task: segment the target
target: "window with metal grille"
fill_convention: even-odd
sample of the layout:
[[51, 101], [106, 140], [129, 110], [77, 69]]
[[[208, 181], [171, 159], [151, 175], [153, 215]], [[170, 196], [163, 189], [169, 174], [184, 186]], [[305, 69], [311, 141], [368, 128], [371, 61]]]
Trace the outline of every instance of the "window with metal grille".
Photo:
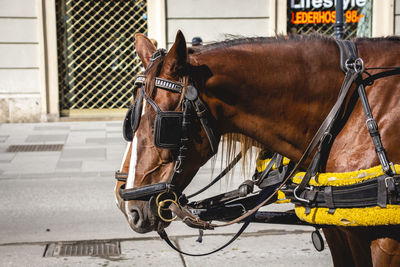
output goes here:
[[[322, 0], [318, 1], [308, 0], [287, 0], [287, 34], [304, 34], [315, 33], [315, 32], [327, 35], [333, 35], [334, 31], [335, 17], [336, 14], [335, 9], [334, 0]], [[345, 39], [349, 39], [357, 37], [371, 37], [371, 14], [372, 0], [359, 0], [355, 1], [344, 1], [344, 18], [345, 22], [344, 31], [344, 35]]]
[[61, 0], [56, 3], [59, 76], [60, 108], [62, 114], [68, 114], [70, 110], [105, 109], [116, 109], [127, 108], [130, 102], [134, 78], [141, 70], [141, 63], [135, 51], [134, 40], [134, 33], [147, 33], [147, 2], [143, 0]]

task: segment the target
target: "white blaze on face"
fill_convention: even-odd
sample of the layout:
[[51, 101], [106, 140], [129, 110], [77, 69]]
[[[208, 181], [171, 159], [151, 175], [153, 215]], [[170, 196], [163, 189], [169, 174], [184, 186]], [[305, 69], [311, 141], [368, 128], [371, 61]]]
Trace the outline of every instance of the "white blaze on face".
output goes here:
[[[131, 157], [128, 176], [125, 188], [128, 189], [133, 188], [134, 186], [135, 173], [135, 169], [137, 158], [137, 142], [136, 133], [134, 133], [132, 144]], [[145, 99], [144, 100], [143, 107], [141, 116], [143, 116], [145, 114], [146, 104], [147, 103]]]
[[125, 189], [128, 189], [133, 188], [135, 175], [135, 170], [137, 155], [136, 151], [137, 143], [136, 133], [133, 138], [132, 144], [132, 148], [130, 161], [129, 168], [128, 177], [126, 182]]
[[[128, 177], [126, 182], [125, 189], [129, 189], [134, 187], [135, 171], [136, 164], [137, 160], [137, 140], [136, 133], [134, 133], [132, 144], [131, 156], [130, 161]], [[130, 214], [128, 206], [128, 201], [125, 201], [125, 210], [127, 217], [128, 215], [128, 220], [132, 220], [132, 216]], [[146, 104], [147, 103], [144, 99], [144, 105], [142, 111], [142, 116], [145, 114]]]
[[[137, 141], [136, 134], [134, 134], [132, 145], [131, 155], [129, 169], [128, 177], [125, 185], [125, 189], [128, 189], [133, 188], [135, 175], [135, 170], [137, 154], [136, 151]], [[129, 223], [130, 222], [133, 220], [133, 219], [129, 211], [129, 207], [128, 205], [129, 201], [124, 201], [125, 205], [125, 214], [127, 215]]]

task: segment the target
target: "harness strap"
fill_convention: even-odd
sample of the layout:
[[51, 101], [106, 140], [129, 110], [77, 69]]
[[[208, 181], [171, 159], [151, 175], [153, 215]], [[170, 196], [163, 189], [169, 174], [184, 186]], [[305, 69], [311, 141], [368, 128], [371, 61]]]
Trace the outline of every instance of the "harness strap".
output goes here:
[[[294, 169], [289, 177], [291, 177], [298, 168], [315, 148], [316, 148], [318, 144], [326, 138], [331, 135], [328, 130], [332, 127], [334, 122], [337, 117], [340, 110], [343, 106], [346, 98], [350, 90], [353, 83], [357, 77], [358, 73], [351, 69], [346, 73], [346, 75], [342, 85], [338, 98], [335, 104], [313, 138], [300, 160], [296, 165]], [[295, 191], [303, 192], [305, 188], [312, 176], [315, 171], [314, 168], [318, 165], [314, 163], [309, 166], [312, 167], [308, 169], [305, 176], [302, 181], [298, 186]], [[314, 156], [313, 161], [319, 161], [320, 157], [320, 153], [318, 153]], [[321, 152], [321, 146], [320, 146], [317, 152]], [[308, 202], [307, 200], [304, 202]]]
[[[269, 162], [265, 168], [261, 173], [262, 174], [256, 174], [252, 177], [256, 185], [260, 188], [264, 188], [281, 183], [284, 179], [285, 178], [288, 171], [293, 165], [289, 163], [290, 164], [286, 166], [282, 166], [282, 170], [278, 169], [281, 167], [283, 156], [277, 153], [274, 153], [274, 154]], [[275, 164], [275, 166], [276, 170], [272, 170], [272, 169]]]
[[216, 153], [218, 148], [217, 143], [218, 143], [215, 136], [214, 131], [213, 131], [209, 122], [208, 115], [209, 114], [208, 110], [202, 101], [197, 97], [193, 102], [196, 112], [202, 126], [205, 131], [211, 147], [211, 149], [214, 155]]
[[343, 72], [346, 73], [349, 71], [348, 64], [350, 62], [356, 61], [358, 53], [357, 48], [352, 41], [346, 40], [339, 40], [337, 39], [335, 40], [339, 48], [340, 52], [340, 66]]
[[258, 178], [259, 179], [255, 179], [255, 183], [258, 187], [268, 176], [268, 175], [272, 169], [274, 165], [278, 165], [277, 163], [278, 155], [279, 155], [278, 153], [274, 153], [267, 165], [261, 174]]
[[[225, 203], [230, 202], [226, 205], [234, 205], [233, 201], [239, 198], [245, 197], [252, 193], [254, 188], [254, 182], [251, 180], [245, 180], [237, 189], [230, 191], [214, 196], [199, 201], [195, 201], [187, 204], [188, 207], [196, 209], [205, 209], [217, 207], [221, 205], [225, 205]], [[245, 212], [245, 208], [243, 205], [242, 207]], [[249, 199], [253, 197], [250, 195]], [[240, 215], [244, 214], [242, 212]]]
[[390, 70], [380, 72], [376, 74], [372, 75], [369, 74], [369, 77], [368, 77], [363, 80], [363, 84], [366, 86], [368, 85], [372, 85], [375, 80], [386, 77], [400, 74], [400, 67], [389, 67], [387, 68], [366, 68], [366, 70], [384, 69], [388, 69]]
[[[310, 187], [306, 188], [302, 197], [311, 201], [306, 207], [323, 207], [332, 209], [341, 208], [358, 208], [378, 206], [385, 208], [387, 204], [396, 204], [400, 203], [400, 176], [397, 175], [393, 177], [385, 174], [374, 179], [352, 185], [340, 186], [332, 186]], [[289, 195], [294, 186], [291, 188], [282, 191], [291, 199], [293, 203], [302, 205], [303, 203], [294, 197]]]
[[119, 171], [116, 171], [115, 174], [115, 179], [122, 182], [126, 182], [128, 177], [128, 173], [123, 173]]
[[289, 164], [285, 166], [281, 166], [281, 167], [275, 170], [270, 171], [267, 176], [267, 178], [260, 182], [258, 185], [259, 188], [262, 189], [273, 185], [282, 183], [282, 182], [287, 176], [291, 170], [294, 166], [295, 165], [291, 162], [289, 162]]
[[250, 223], [252, 221], [248, 220], [242, 226], [239, 230], [227, 243], [220, 247], [212, 251], [205, 253], [200, 254], [196, 254], [185, 252], [176, 247], [170, 240], [167, 234], [164, 229], [158, 231], [159, 236], [173, 249], [179, 253], [189, 256], [205, 256], [210, 255], [219, 251], [223, 249], [229, 245], [233, 242], [243, 233]]

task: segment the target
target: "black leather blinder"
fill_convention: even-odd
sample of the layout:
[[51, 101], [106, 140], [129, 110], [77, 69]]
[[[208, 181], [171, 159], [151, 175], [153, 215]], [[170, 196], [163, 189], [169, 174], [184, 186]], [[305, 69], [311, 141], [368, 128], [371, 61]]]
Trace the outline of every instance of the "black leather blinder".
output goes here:
[[125, 141], [129, 142], [133, 140], [133, 133], [131, 129], [132, 129], [131, 123], [131, 119], [132, 109], [134, 107], [130, 107], [127, 112], [124, 119], [123, 124], [123, 136], [125, 140]]
[[163, 111], [157, 113], [155, 121], [155, 131], [154, 140], [155, 146], [162, 148], [172, 149], [176, 149], [180, 147], [181, 141], [181, 134], [183, 114], [182, 112], [172, 111]]
[[143, 106], [143, 93], [141, 89], [133, 107], [131, 117], [131, 123], [132, 131], [135, 132], [136, 132], [139, 126], [141, 118]]
[[136, 132], [139, 126], [140, 122], [143, 105], [143, 95], [142, 90], [139, 90], [139, 94], [136, 98], [135, 102], [128, 110], [125, 117], [123, 124], [123, 136], [126, 141], [129, 142], [133, 140], [133, 133]]

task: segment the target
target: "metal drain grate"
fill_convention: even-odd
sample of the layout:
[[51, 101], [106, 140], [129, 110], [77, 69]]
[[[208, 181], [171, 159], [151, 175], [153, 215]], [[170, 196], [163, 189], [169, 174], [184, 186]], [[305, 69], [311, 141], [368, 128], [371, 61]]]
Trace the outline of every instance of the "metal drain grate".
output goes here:
[[65, 242], [51, 243], [46, 246], [45, 251], [43, 257], [53, 257], [84, 256], [117, 256], [121, 254], [120, 241], [78, 241], [76, 242]]
[[40, 144], [42, 145], [12, 145], [7, 148], [6, 152], [33, 152], [52, 151], [61, 151], [63, 148], [63, 144], [44, 144], [46, 145]]

